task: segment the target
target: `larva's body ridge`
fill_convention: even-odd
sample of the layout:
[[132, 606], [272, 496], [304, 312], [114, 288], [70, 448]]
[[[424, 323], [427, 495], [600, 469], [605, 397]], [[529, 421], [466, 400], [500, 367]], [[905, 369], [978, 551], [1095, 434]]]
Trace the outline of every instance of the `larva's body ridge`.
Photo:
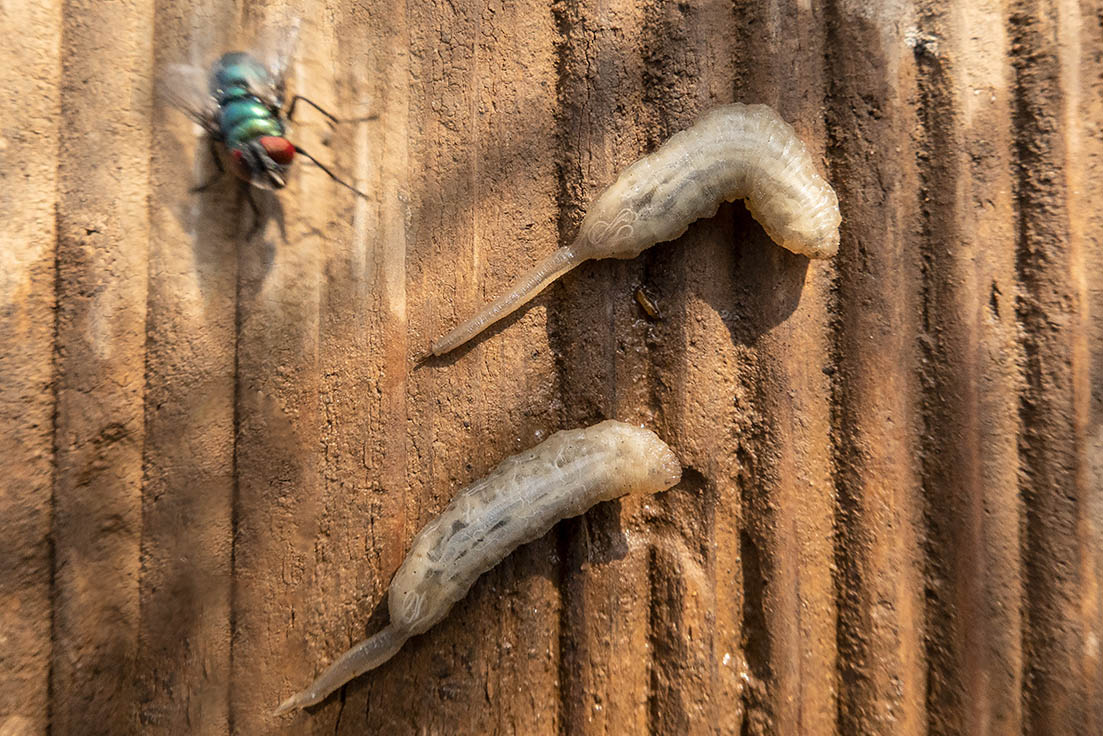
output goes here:
[[596, 503], [630, 493], [657, 493], [678, 483], [682, 469], [674, 453], [650, 430], [611, 420], [583, 429], [559, 431], [533, 449], [506, 459], [486, 476], [462, 489], [440, 514], [414, 537], [408, 554], [391, 581], [387, 599], [391, 622], [381, 632], [355, 646], [330, 665], [309, 687], [284, 701], [277, 713], [319, 702], [347, 681], [389, 659], [409, 637], [424, 632], [443, 618], [482, 573], [497, 564], [519, 545], [539, 538], [561, 519], [582, 514]]
[[721, 203], [743, 198], [750, 212], [774, 241], [789, 250], [813, 258], [830, 258], [838, 249], [840, 216], [836, 194], [819, 174], [811, 155], [792, 127], [767, 106], [730, 103], [705, 112], [694, 125], [671, 136], [660, 148], [630, 165], [592, 203], [572, 244], [551, 254], [501, 296], [433, 344], [434, 355], [445, 354], [525, 304], [550, 283], [583, 260], [605, 258], [633, 258], [652, 245], [677, 238], [696, 220], [715, 215]]
[[[629, 166], [592, 204], [580, 230], [579, 240], [590, 248], [579, 255], [591, 258], [632, 258], [655, 243], [677, 238], [697, 219], [713, 216], [722, 202], [745, 198], [748, 208], [774, 241], [790, 250], [817, 258], [831, 257], [837, 251], [839, 215], [835, 193], [819, 175], [807, 149], [792, 127], [767, 106], [735, 103], [711, 109], [692, 126], [673, 135], [659, 149]], [[607, 224], [631, 219], [631, 228], [621, 228], [606, 235]]]
[[[673, 454], [651, 431], [611, 420], [585, 429], [559, 431], [537, 448], [506, 459], [488, 475], [460, 492], [431, 524], [414, 539], [406, 559], [391, 582], [390, 610], [393, 621], [399, 621], [402, 627], [419, 634], [438, 622], [483, 572], [498, 564], [513, 548], [542, 536], [559, 520], [580, 514], [596, 503], [639, 490], [650, 492], [675, 484], [681, 468]], [[662, 457], [658, 460], [626, 450], [640, 445]], [[658, 476], [636, 479], [641, 470], [658, 467]], [[460, 557], [469, 557], [460, 565]]]

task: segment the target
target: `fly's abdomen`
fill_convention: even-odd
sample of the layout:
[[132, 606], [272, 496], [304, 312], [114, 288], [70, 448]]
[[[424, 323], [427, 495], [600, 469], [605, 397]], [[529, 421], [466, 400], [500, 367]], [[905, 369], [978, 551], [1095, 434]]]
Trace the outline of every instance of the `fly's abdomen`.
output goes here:
[[219, 125], [223, 140], [228, 147], [234, 148], [261, 136], [283, 136], [284, 130], [275, 112], [258, 95], [259, 90], [272, 86], [270, 74], [264, 66], [249, 54], [242, 52], [232, 52], [223, 55], [215, 65], [210, 81], [210, 91], [219, 104]]
[[249, 54], [244, 52], [231, 52], [223, 55], [214, 65], [210, 79], [210, 93], [223, 105], [228, 99], [251, 95], [257, 91], [251, 88], [258, 83], [267, 83], [270, 79], [270, 74], [264, 66]]

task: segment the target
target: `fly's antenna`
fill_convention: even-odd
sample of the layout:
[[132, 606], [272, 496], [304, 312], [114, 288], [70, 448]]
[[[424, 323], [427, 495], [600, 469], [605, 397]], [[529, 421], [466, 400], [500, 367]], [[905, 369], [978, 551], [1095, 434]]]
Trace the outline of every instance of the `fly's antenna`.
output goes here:
[[297, 154], [304, 156], [312, 162], [332, 179], [366, 200], [370, 199], [368, 195], [343, 180], [332, 171], [300, 147], [295, 144], [294, 149]]

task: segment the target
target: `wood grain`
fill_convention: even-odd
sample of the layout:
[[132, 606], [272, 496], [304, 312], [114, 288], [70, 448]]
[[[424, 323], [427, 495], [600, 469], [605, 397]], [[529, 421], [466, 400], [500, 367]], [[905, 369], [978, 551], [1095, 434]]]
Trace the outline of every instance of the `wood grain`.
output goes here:
[[[303, 33], [288, 84], [351, 123], [334, 126], [308, 108], [297, 114], [293, 139], [370, 194], [359, 201], [306, 163], [296, 163], [288, 189], [266, 198], [259, 236], [232, 180], [190, 195], [213, 168], [191, 122], [153, 99], [155, 78], [171, 63], [208, 63], [220, 51], [243, 46], [290, 5], [282, 0], [6, 0], [0, 21], [14, 32], [0, 52], [0, 461], [6, 474], [0, 505], [9, 552], [0, 558], [0, 733], [777, 734], [1077, 734], [1103, 731], [1103, 205], [1103, 9], [1098, 0], [922, 0], [874, 4], [852, 0], [607, 0], [386, 3], [375, 0], [302, 0]], [[573, 235], [590, 200], [623, 169], [711, 105], [765, 101], [795, 125], [839, 195], [844, 220], [839, 257], [816, 264], [775, 247], [738, 202], [634, 260], [585, 263], [516, 314], [452, 355], [422, 361], [431, 341]], [[682, 483], [662, 496], [603, 504], [521, 549], [481, 580], [446, 620], [319, 707], [275, 720], [269, 711], [385, 618], [384, 592], [412, 537], [465, 484], [553, 431], [607, 418], [646, 423], [674, 448], [686, 469]], [[659, 308], [656, 319], [634, 299], [640, 287]]]
[[0, 643], [0, 732], [39, 733], [48, 727], [50, 708], [49, 681], [52, 652], [53, 568], [51, 537], [53, 510], [55, 395], [53, 388], [56, 287], [58, 160], [60, 112], [60, 13], [38, 4], [0, 5], [0, 22], [6, 26], [28, 28], [0, 52], [0, 181], [0, 217], [4, 242], [0, 249], [0, 438], [0, 457], [4, 458], [5, 481], [0, 487], [0, 514], [9, 547], [0, 558], [0, 614], [4, 633]]

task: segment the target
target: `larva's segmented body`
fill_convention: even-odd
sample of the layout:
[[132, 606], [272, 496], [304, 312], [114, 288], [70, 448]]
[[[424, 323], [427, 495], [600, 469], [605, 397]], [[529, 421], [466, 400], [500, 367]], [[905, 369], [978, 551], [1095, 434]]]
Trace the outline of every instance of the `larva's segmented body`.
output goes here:
[[678, 483], [682, 469], [671, 449], [649, 430], [612, 420], [583, 429], [560, 431], [533, 449], [506, 459], [487, 476], [462, 490], [438, 517], [428, 524], [414, 539], [409, 553], [391, 582], [388, 599], [390, 622], [382, 631], [346, 652], [307, 688], [282, 703], [277, 713], [318, 703], [350, 679], [385, 662], [396, 653], [408, 637], [424, 632], [441, 620], [483, 572], [489, 570], [520, 545], [543, 536], [558, 520], [582, 514], [596, 503], [631, 493], [657, 493]]
[[432, 353], [439, 356], [465, 343], [487, 327], [521, 307], [553, 281], [583, 261], [602, 258], [633, 258], [649, 246], [679, 237], [694, 220], [713, 216], [722, 202], [745, 198], [748, 209], [775, 242], [791, 251], [815, 258], [830, 258], [838, 249], [840, 216], [836, 194], [817, 171], [812, 158], [792, 127], [767, 106], [736, 103], [711, 109], [691, 127], [672, 136], [660, 149], [629, 166], [592, 204], [573, 243], [545, 259], [501, 297], [433, 344]]

